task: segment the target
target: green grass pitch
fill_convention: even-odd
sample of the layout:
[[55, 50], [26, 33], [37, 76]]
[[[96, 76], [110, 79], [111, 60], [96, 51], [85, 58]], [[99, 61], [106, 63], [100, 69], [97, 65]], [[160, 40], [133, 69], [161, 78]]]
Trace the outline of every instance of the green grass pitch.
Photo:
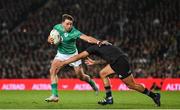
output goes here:
[[164, 109], [162, 108], [170, 109], [174, 108], [176, 109], [180, 109], [180, 92], [161, 92], [161, 107], [157, 107], [155, 106], [153, 100], [148, 97], [142, 94], [138, 93], [134, 91], [113, 91], [114, 100], [114, 104], [112, 105], [107, 105], [103, 106], [97, 104], [97, 101], [103, 98], [105, 94], [104, 93], [103, 91], [100, 92], [98, 96], [97, 97], [93, 91], [59, 91], [60, 99], [61, 100], [57, 103], [48, 103], [43, 100], [50, 95], [50, 91], [0, 91], [0, 109], [51, 109], [118, 109], [116, 108], [122, 109], [126, 109], [130, 108], [139, 109], [139, 108], [146, 109]]

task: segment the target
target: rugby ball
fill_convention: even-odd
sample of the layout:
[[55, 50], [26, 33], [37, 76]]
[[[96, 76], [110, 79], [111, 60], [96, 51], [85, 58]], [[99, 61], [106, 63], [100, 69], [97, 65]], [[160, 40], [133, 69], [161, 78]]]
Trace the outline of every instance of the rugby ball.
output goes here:
[[54, 29], [52, 31], [51, 29], [50, 36], [51, 37], [52, 37], [54, 41], [55, 46], [56, 45], [60, 43], [61, 41], [61, 37], [58, 31]]

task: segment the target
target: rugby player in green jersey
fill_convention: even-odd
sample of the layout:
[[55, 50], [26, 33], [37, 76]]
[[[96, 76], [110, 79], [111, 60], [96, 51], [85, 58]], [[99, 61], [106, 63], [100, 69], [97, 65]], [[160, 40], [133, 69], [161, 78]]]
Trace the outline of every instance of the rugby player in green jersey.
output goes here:
[[[88, 36], [82, 33], [73, 26], [73, 23], [74, 19], [71, 15], [65, 14], [62, 17], [62, 23], [56, 25], [52, 28], [58, 31], [61, 37], [61, 41], [58, 45], [58, 48], [57, 53], [51, 65], [50, 71], [51, 89], [52, 95], [46, 99], [45, 100], [45, 101], [50, 102], [57, 102], [59, 101], [58, 92], [58, 78], [57, 74], [59, 71], [58, 67], [57, 69], [56, 67], [63, 61], [68, 59], [73, 56], [78, 54], [78, 51], [76, 45], [76, 40], [80, 38], [81, 39], [89, 43], [94, 44], [100, 45], [100, 41], [90, 36]], [[98, 87], [97, 87], [95, 82], [86, 74], [85, 74], [81, 65], [81, 60], [77, 60], [79, 61], [74, 62], [68, 65], [73, 66], [73, 67], [77, 76], [80, 80], [85, 81], [89, 84], [96, 93], [98, 92]], [[49, 36], [48, 38], [48, 42], [51, 44], [53, 44], [53, 38]]]

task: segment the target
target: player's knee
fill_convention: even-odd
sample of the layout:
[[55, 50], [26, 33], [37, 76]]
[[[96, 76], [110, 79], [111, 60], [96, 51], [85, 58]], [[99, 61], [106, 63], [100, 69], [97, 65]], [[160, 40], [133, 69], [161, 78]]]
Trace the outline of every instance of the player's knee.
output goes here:
[[55, 72], [55, 68], [51, 67], [53, 68], [50, 68], [49, 72], [50, 70], [50, 75], [55, 75], [56, 73]]
[[83, 73], [79, 70], [81, 69], [79, 69], [75, 71], [76, 73], [77, 78], [80, 78], [78, 79], [83, 80]]
[[104, 71], [100, 71], [99, 76], [100, 74], [101, 79], [102, 78], [106, 77], [105, 73], [106, 74]]
[[82, 79], [82, 75], [78, 72], [77, 74], [76, 72], [76, 77], [81, 80]]

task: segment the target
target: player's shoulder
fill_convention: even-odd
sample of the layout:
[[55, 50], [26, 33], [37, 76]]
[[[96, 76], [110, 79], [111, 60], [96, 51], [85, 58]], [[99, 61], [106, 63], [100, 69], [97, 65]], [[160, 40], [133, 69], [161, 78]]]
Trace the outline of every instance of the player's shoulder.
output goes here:
[[53, 29], [59, 30], [63, 30], [63, 26], [61, 24], [57, 24], [55, 25], [54, 25]]
[[80, 31], [78, 29], [73, 26], [72, 29], [73, 33], [75, 31]]
[[70, 33], [77, 35], [81, 35], [83, 33], [81, 32], [73, 26], [71, 32]]

